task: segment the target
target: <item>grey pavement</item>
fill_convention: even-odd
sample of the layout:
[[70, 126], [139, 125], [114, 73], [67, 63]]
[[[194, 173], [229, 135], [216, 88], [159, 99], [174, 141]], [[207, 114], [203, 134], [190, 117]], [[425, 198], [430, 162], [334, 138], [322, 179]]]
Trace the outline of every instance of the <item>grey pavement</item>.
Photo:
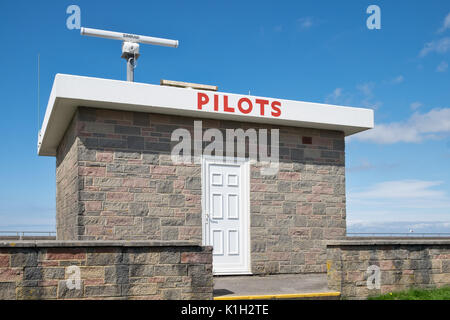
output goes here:
[[330, 291], [327, 286], [327, 276], [325, 272], [322, 274], [308, 274], [255, 276], [214, 276], [214, 297], [233, 296], [264, 295], [281, 294], [316, 293]]

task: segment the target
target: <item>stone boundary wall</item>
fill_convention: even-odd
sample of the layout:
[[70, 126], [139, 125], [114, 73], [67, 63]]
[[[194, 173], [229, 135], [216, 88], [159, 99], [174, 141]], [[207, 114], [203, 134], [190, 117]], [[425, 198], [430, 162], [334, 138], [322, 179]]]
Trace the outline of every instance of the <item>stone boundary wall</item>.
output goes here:
[[56, 240], [56, 236], [0, 236], [0, 241], [21, 240]]
[[[213, 299], [212, 255], [212, 248], [199, 246], [189, 241], [24, 241], [0, 241], [0, 299], [16, 300], [29, 299], [174, 299]], [[79, 279], [76, 283], [76, 274], [79, 270]]]
[[[364, 240], [336, 240], [327, 242], [327, 268], [328, 286], [330, 290], [340, 291], [343, 298], [352, 299], [361, 299], [391, 292], [404, 290], [413, 287], [427, 288], [440, 287], [450, 284], [450, 239], [410, 239], [406, 240], [390, 239], [368, 239]], [[369, 277], [374, 280], [374, 271], [368, 271], [369, 266], [379, 266], [380, 276], [379, 288], [370, 288], [366, 285]], [[375, 281], [371, 282], [375, 287]]]

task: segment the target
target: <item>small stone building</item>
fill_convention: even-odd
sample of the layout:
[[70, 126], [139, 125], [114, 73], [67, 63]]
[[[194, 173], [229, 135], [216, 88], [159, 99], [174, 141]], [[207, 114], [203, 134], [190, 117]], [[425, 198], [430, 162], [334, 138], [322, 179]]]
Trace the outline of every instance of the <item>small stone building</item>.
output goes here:
[[[345, 137], [373, 127], [373, 110], [216, 92], [214, 87], [165, 82], [171, 85], [156, 85], [58, 74], [55, 78], [38, 142], [38, 155], [56, 157], [57, 240], [194, 240], [200, 244], [213, 246], [213, 269], [215, 274], [262, 274], [326, 272], [326, 241], [343, 239], [346, 233], [345, 164]], [[236, 137], [230, 144], [227, 133], [245, 133], [243, 141]], [[174, 162], [176, 147], [185, 158]], [[216, 143], [213, 154], [204, 154], [211, 146], [212, 139]], [[260, 158], [262, 154], [270, 155], [269, 160]], [[179, 148], [181, 141], [190, 147]], [[221, 133], [225, 141], [218, 141]]]

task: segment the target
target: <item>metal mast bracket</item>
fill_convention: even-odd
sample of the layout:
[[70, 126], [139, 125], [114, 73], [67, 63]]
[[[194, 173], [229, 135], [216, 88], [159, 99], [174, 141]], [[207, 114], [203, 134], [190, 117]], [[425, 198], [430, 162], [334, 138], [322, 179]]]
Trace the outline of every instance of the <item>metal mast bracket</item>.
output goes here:
[[122, 44], [122, 53], [121, 57], [124, 58], [127, 62], [127, 81], [129, 81], [133, 82], [134, 80], [134, 70], [137, 64], [137, 60], [140, 54], [139, 53], [139, 44], [134, 42], [124, 41]]

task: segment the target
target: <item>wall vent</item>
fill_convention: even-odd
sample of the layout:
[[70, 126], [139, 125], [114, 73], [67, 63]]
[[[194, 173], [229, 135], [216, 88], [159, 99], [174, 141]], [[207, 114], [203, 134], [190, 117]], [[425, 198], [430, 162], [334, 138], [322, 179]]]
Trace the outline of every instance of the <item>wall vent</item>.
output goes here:
[[303, 136], [302, 139], [302, 144], [312, 144], [312, 137]]

